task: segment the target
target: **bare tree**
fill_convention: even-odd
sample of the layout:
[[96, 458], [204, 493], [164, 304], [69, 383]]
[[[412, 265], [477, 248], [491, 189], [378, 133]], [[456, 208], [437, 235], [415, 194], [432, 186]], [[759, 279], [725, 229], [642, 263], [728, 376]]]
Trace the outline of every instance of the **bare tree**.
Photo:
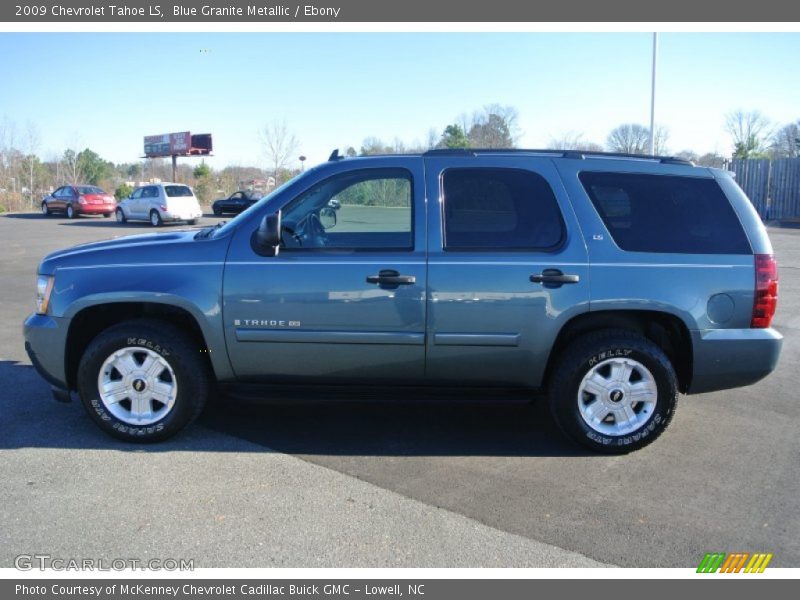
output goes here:
[[294, 134], [289, 131], [285, 122], [276, 120], [266, 125], [261, 132], [261, 138], [265, 154], [272, 170], [277, 186], [281, 183], [279, 180], [281, 170], [285, 169], [296, 153], [299, 146], [299, 143]]
[[630, 123], [621, 125], [611, 131], [607, 139], [607, 145], [609, 149], [614, 152], [637, 154], [642, 154], [647, 151], [649, 143], [649, 129], [642, 125]]
[[733, 158], [756, 158], [765, 155], [767, 141], [771, 135], [770, 128], [770, 122], [763, 114], [756, 110], [748, 111], [737, 109], [726, 116], [725, 128], [731, 137], [734, 145]]
[[[636, 154], [649, 154], [650, 150], [649, 144], [650, 132], [649, 128], [643, 125], [634, 123], [627, 123], [619, 126], [612, 130], [607, 139], [607, 147], [613, 152]], [[663, 126], [657, 126], [654, 135], [654, 154], [662, 155], [667, 153], [667, 143], [669, 136], [669, 130]]]
[[519, 113], [515, 107], [492, 104], [486, 106], [480, 111], [473, 114], [472, 121], [468, 129], [464, 129], [469, 140], [470, 146], [477, 148], [514, 148], [520, 134], [518, 125]]
[[34, 174], [40, 164], [37, 154], [41, 141], [40, 135], [38, 129], [33, 122], [28, 121], [26, 125], [26, 138], [25, 149], [27, 154], [26, 161], [28, 180], [29, 185], [28, 187], [31, 205], [33, 208], [34, 196]]
[[770, 149], [772, 154], [775, 158], [796, 158], [800, 157], [800, 121], [788, 124], [776, 131], [772, 136]]
[[[66, 149], [63, 154], [61, 161], [61, 178], [68, 183], [75, 184], [81, 183], [84, 176], [79, 156], [80, 152], [79, 149], [81, 141], [77, 133], [74, 133], [66, 143]], [[59, 185], [63, 182], [56, 182]]]
[[586, 141], [583, 133], [569, 131], [557, 137], [551, 137], [547, 147], [556, 150], [578, 150], [590, 152], [599, 152], [603, 150], [603, 147], [595, 143]]

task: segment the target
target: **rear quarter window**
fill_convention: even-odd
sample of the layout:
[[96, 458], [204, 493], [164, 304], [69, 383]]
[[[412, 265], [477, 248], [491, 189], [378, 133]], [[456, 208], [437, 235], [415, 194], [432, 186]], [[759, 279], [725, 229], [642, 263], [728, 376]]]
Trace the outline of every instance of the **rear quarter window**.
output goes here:
[[617, 245], [625, 251], [640, 252], [698, 254], [751, 254], [752, 250], [738, 217], [715, 179], [664, 175], [594, 172], [581, 172], [579, 178], [593, 204]]
[[188, 186], [170, 185], [164, 187], [165, 192], [168, 197], [172, 197], [191, 196], [193, 195], [191, 190]]

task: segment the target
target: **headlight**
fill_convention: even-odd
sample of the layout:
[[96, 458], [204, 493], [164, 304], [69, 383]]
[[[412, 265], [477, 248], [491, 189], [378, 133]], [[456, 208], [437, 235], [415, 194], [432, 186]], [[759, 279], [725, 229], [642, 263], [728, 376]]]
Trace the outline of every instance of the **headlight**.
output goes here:
[[49, 306], [50, 295], [51, 295], [54, 283], [54, 276], [44, 276], [40, 275], [37, 280], [36, 312], [43, 315], [47, 313]]

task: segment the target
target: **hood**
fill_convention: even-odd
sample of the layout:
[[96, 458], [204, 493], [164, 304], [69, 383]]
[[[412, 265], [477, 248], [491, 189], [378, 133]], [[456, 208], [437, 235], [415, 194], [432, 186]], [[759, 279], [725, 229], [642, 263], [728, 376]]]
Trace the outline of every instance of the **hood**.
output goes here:
[[[45, 257], [39, 268], [40, 274], [53, 274], [58, 268], [121, 265], [144, 262], [152, 264], [182, 262], [190, 263], [208, 259], [207, 248], [208, 244], [206, 240], [194, 240], [198, 230], [180, 231], [126, 236], [107, 240], [87, 243], [54, 252]], [[197, 251], [199, 246], [204, 246], [203, 251]]]

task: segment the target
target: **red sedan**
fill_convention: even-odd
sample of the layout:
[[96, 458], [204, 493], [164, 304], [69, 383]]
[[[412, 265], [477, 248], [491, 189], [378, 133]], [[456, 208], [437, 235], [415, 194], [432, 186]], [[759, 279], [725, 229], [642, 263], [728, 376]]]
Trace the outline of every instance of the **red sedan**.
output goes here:
[[66, 185], [57, 189], [50, 195], [44, 198], [41, 204], [41, 210], [44, 215], [49, 215], [57, 212], [66, 214], [67, 217], [71, 219], [79, 215], [96, 215], [101, 214], [105, 217], [109, 217], [114, 213], [117, 204], [115, 198], [98, 187], [90, 185]]

